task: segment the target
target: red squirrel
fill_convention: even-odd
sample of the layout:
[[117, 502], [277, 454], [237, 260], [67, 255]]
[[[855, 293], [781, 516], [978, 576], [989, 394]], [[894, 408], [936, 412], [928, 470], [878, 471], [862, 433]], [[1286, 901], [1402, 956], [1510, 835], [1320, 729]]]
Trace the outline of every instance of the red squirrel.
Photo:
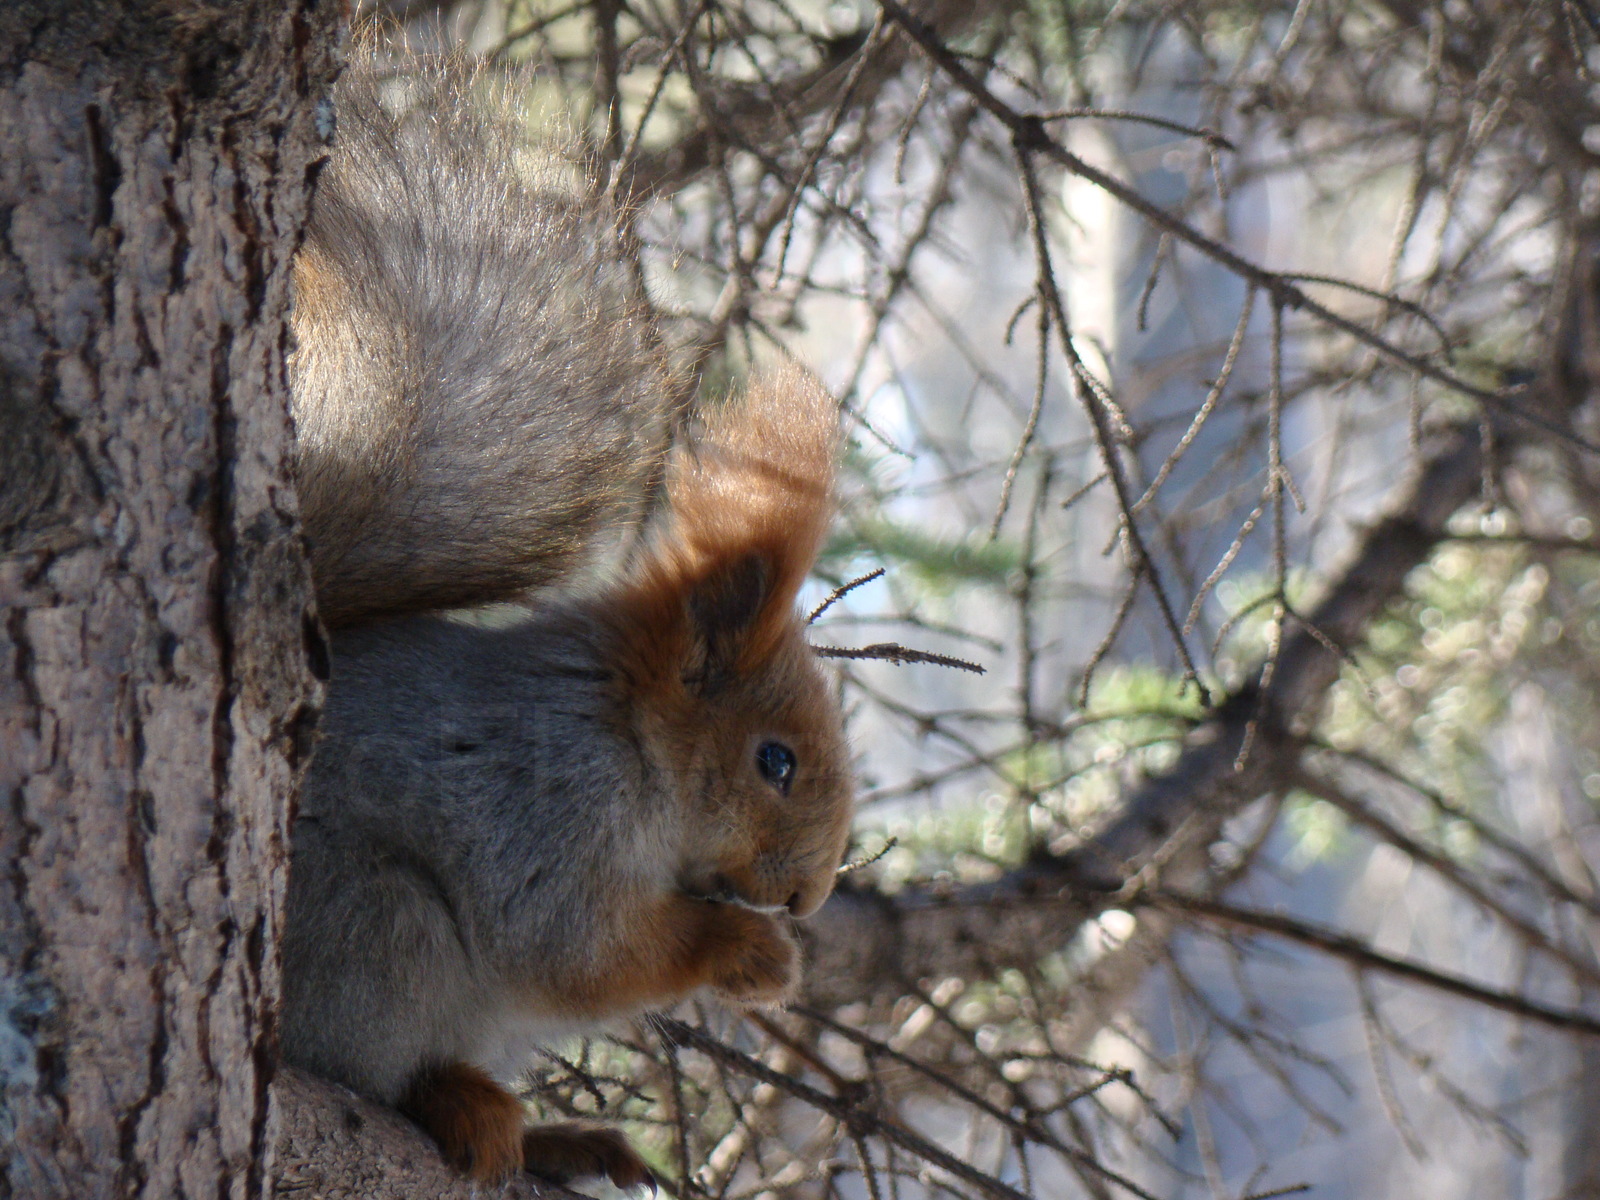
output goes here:
[[[602, 1174], [621, 1187], [651, 1181], [645, 1162], [614, 1129], [582, 1123], [531, 1125], [507, 1083], [549, 1041], [708, 989], [739, 1005], [781, 1002], [796, 986], [800, 959], [790, 924], [826, 900], [845, 850], [854, 788], [835, 694], [805, 640], [794, 603], [829, 525], [839, 437], [836, 404], [810, 376], [792, 367], [762, 374], [738, 397], [680, 422], [649, 326], [622, 267], [615, 216], [527, 147], [513, 110], [487, 79], [453, 66], [386, 78], [369, 62], [352, 67], [335, 90], [336, 135], [295, 272], [293, 383], [302, 503], [319, 603], [331, 633], [331, 676], [323, 726], [294, 827], [284, 958], [283, 1047], [288, 1060], [409, 1112], [461, 1170], [487, 1181], [523, 1168], [550, 1180]], [[521, 615], [474, 620], [444, 610], [511, 599]]]

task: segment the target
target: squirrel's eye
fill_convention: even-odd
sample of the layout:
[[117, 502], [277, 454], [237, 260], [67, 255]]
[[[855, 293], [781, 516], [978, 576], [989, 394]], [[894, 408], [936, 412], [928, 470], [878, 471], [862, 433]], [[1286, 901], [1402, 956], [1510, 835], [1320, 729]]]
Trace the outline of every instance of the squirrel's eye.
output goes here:
[[758, 768], [765, 779], [784, 794], [788, 793], [797, 765], [797, 761], [793, 751], [781, 743], [769, 742], [763, 744], [755, 751]]

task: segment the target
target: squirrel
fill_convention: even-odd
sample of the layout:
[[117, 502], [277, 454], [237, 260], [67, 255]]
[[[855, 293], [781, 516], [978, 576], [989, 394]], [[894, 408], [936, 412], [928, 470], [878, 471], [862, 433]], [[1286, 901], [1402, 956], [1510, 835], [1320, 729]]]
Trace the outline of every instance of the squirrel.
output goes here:
[[[685, 421], [621, 254], [616, 215], [529, 150], [516, 116], [482, 76], [450, 66], [386, 79], [370, 62], [349, 67], [334, 91], [337, 129], [293, 274], [295, 347], [290, 363], [301, 499], [319, 607], [330, 632], [331, 674], [321, 731], [295, 820], [284, 938], [282, 1040], [286, 1060], [402, 1109], [426, 1129], [457, 1168], [488, 1182], [523, 1168], [551, 1181], [602, 1174], [621, 1187], [654, 1181], [642, 1158], [615, 1129], [580, 1122], [527, 1126], [523, 1105], [507, 1086], [541, 1044], [708, 989], [740, 1006], [780, 1002], [796, 988], [800, 956], [790, 924], [825, 901], [847, 846], [853, 787], [838, 702], [805, 637], [795, 598], [826, 533], [839, 440], [837, 405], [811, 376], [791, 367], [759, 376], [740, 397]], [[518, 618], [473, 619], [448, 609], [516, 599]]]

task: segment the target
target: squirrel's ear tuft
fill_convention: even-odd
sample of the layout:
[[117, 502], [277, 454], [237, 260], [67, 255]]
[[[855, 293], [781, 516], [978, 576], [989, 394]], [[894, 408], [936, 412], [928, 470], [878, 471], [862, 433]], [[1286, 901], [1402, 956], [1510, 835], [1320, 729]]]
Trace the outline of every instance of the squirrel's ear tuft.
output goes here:
[[819, 553], [833, 509], [833, 481], [839, 445], [838, 405], [811, 375], [793, 366], [758, 375], [743, 393], [704, 414], [697, 432], [675, 451], [668, 468], [666, 516], [655, 540], [644, 550], [634, 578], [647, 608], [690, 624], [686, 632], [704, 660], [688, 673], [710, 677], [760, 660], [792, 624], [795, 596]]

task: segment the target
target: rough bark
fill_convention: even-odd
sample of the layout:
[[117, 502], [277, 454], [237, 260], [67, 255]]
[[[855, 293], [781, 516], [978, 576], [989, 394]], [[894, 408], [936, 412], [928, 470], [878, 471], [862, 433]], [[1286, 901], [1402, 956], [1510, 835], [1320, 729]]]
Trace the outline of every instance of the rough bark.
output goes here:
[[275, 1058], [276, 946], [284, 883], [288, 810], [318, 698], [316, 628], [293, 498], [285, 368], [288, 263], [301, 234], [315, 161], [326, 152], [315, 115], [333, 75], [339, 7], [330, 0], [261, 0], [95, 3], [13, 0], [0, 15], [0, 459], [0, 1107], [0, 1197], [257, 1196], [267, 1191], [273, 1135], [268, 1088]]

